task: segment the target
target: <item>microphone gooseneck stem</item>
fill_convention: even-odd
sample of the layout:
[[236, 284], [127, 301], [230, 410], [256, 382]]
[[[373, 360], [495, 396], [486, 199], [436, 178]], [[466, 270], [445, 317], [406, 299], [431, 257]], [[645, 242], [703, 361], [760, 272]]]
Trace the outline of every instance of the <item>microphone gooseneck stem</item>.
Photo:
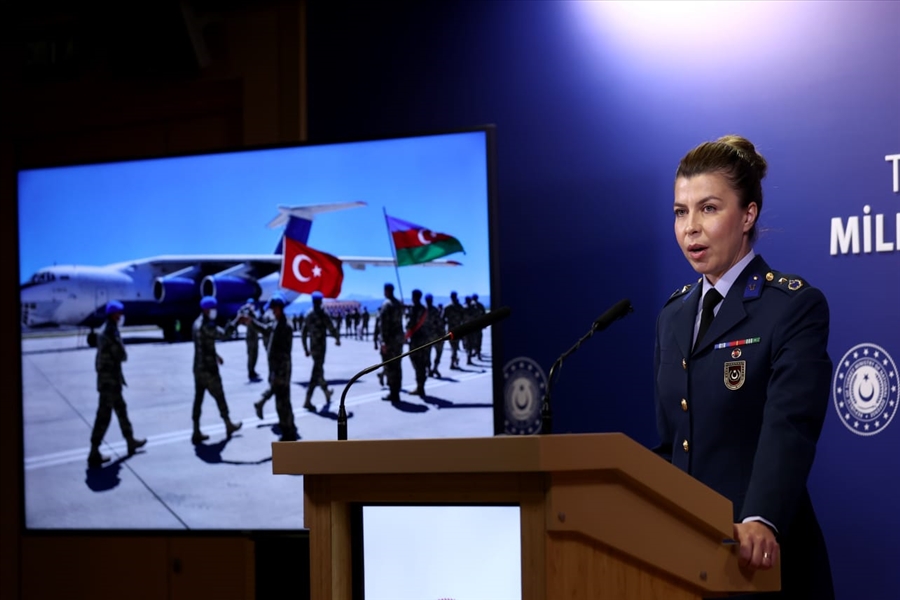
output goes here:
[[587, 334], [583, 336], [569, 349], [558, 358], [552, 366], [548, 375], [547, 385], [547, 389], [544, 395], [541, 413], [541, 425], [540, 434], [544, 435], [552, 433], [552, 421], [551, 394], [554, 381], [554, 377], [559, 369], [561, 369], [563, 360], [579, 349], [584, 342], [594, 335], [598, 328], [596, 321]]
[[361, 371], [352, 377], [344, 388], [341, 396], [338, 414], [337, 424], [338, 430], [338, 440], [347, 440], [347, 415], [345, 407], [345, 399], [348, 391], [351, 385], [362, 376], [371, 372], [382, 366], [382, 364], [376, 364]]
[[434, 345], [451, 339], [453, 333], [448, 333], [437, 339], [415, 348], [383, 362], [371, 366], [364, 369], [352, 377], [345, 386], [341, 396], [338, 413], [337, 426], [338, 433], [336, 438], [340, 441], [347, 440], [347, 420], [348, 418], [345, 407], [345, 399], [349, 389], [352, 384], [364, 375], [372, 372], [386, 365], [406, 357], [415, 352], [426, 349]]
[[550, 370], [547, 381], [547, 388], [543, 398], [540, 434], [552, 434], [552, 422], [551, 393], [557, 371], [561, 368], [564, 360], [578, 349], [581, 345], [598, 331], [604, 330], [614, 321], [622, 318], [634, 310], [629, 299], [622, 299], [595, 320], [590, 330], [555, 361]]

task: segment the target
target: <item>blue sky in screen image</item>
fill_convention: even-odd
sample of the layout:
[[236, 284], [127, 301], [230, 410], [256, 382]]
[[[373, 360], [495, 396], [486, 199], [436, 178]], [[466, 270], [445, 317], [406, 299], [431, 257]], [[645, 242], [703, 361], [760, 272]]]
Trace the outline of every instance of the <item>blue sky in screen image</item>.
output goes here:
[[[307, 245], [338, 256], [391, 257], [391, 248], [383, 213], [459, 238], [466, 252], [445, 257], [464, 263], [458, 268], [400, 267], [400, 282], [406, 298], [414, 287], [444, 297], [453, 289], [464, 295], [474, 292], [489, 296], [489, 260], [486, 134], [481, 131], [419, 137], [275, 149], [23, 171], [19, 178], [20, 267], [22, 282], [42, 267], [58, 264], [104, 265], [162, 255], [205, 254], [272, 254], [282, 231], [265, 227], [278, 213], [277, 207], [362, 201], [367, 206], [317, 215]], [[370, 267], [361, 272], [345, 266], [341, 297], [356, 295], [379, 297], [385, 281], [397, 282], [394, 268]]]

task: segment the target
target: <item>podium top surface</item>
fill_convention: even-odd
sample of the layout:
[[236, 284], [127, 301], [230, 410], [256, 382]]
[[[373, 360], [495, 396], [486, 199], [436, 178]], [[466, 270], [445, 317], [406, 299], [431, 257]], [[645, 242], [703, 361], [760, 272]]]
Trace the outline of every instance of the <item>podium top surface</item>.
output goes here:
[[701, 515], [707, 526], [731, 536], [732, 509], [730, 501], [685, 473], [622, 433], [602, 433], [465, 438], [273, 442], [273, 473], [313, 476], [404, 475], [425, 474], [461, 474], [482, 475], [520, 473], [545, 474], [549, 477], [580, 476], [593, 477], [604, 476], [625, 481], [694, 515]]
[[386, 474], [421, 473], [559, 472], [564, 471], [604, 470], [622, 466], [651, 465], [661, 459], [622, 433], [576, 434], [540, 436], [499, 436], [491, 437], [282, 442], [273, 442], [273, 473], [278, 474], [355, 474], [378, 473]]

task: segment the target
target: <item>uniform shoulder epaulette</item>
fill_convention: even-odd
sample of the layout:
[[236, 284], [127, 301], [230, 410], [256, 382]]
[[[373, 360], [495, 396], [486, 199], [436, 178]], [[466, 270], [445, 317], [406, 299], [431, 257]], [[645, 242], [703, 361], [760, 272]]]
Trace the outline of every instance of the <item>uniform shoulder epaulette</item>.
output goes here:
[[777, 288], [787, 292], [794, 292], [810, 286], [803, 278], [796, 275], [786, 274], [775, 271], [768, 271], [764, 277], [768, 286]]
[[689, 292], [693, 288], [694, 284], [687, 284], [675, 290], [671, 295], [667, 301], [668, 303], [677, 298]]

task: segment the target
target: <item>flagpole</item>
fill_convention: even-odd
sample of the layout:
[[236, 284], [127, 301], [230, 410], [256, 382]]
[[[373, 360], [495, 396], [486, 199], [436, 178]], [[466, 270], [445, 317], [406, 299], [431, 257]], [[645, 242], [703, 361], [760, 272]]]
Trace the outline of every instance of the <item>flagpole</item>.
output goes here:
[[395, 269], [398, 285], [398, 292], [399, 290], [401, 304], [405, 303], [404, 302], [402, 287], [399, 274], [399, 267], [397, 259], [396, 249], [394, 244], [393, 237], [385, 207], [383, 207], [383, 212], [388, 233], [395, 265]]

